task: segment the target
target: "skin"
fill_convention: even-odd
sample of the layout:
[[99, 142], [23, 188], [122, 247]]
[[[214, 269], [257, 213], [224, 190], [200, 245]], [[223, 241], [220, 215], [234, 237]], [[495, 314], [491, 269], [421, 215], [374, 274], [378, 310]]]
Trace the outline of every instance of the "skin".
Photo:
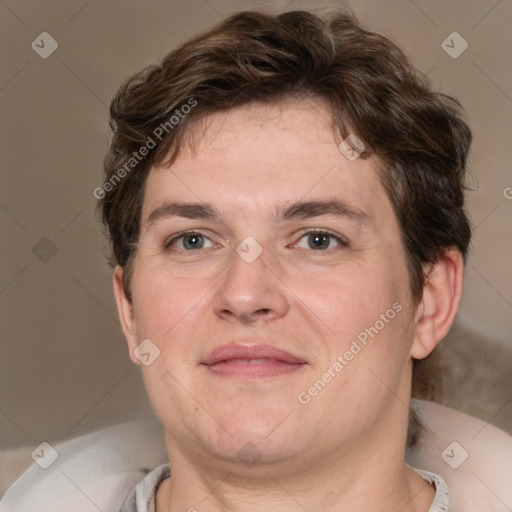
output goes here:
[[[437, 264], [424, 269], [428, 276], [421, 302], [412, 300], [408, 273], [397, 220], [378, 177], [378, 162], [373, 158], [350, 161], [339, 151], [327, 108], [318, 100], [304, 100], [268, 106], [252, 105], [212, 115], [205, 124], [194, 127], [193, 146], [186, 147], [171, 167], [159, 166], [150, 170], [144, 197], [140, 237], [134, 262], [131, 303], [124, 292], [121, 267], [114, 271], [114, 292], [132, 360], [140, 364], [133, 351], [143, 339], [149, 339], [160, 349], [160, 357], [142, 369], [149, 398], [165, 430], [172, 477], [161, 484], [157, 494], [156, 511], [164, 512], [194, 509], [201, 511], [314, 511], [427, 511], [434, 497], [434, 489], [404, 464], [413, 358], [425, 358], [448, 331], [458, 306], [462, 282], [462, 259], [456, 250], [447, 251]], [[236, 342], [247, 346], [264, 343], [289, 351], [306, 362], [298, 370], [282, 375], [255, 380], [218, 376], [200, 364], [216, 346]], [[306, 406], [297, 400], [298, 393], [306, 391], [350, 348], [352, 341], [397, 302], [403, 307]], [[284, 219], [275, 214], [296, 201], [328, 201], [336, 198], [362, 214], [362, 218], [331, 214]], [[153, 211], [173, 202], [209, 204], [218, 211], [219, 219], [191, 218], [162, 214], [147, 222]], [[237, 246], [249, 235], [261, 246], [263, 253], [249, 264], [236, 252]], [[174, 240], [166, 249], [165, 244], [184, 229], [205, 235], [203, 248], [191, 248], [191, 238]], [[254, 464], [245, 464], [238, 452], [250, 442], [262, 457]], [[319, 249], [310, 246], [316, 239], [306, 229], [333, 233]]]

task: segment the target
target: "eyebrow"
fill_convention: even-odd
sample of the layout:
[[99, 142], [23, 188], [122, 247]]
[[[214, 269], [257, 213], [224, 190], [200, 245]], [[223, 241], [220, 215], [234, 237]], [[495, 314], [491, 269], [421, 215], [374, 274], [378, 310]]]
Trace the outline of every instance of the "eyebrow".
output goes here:
[[[363, 223], [368, 220], [368, 215], [362, 210], [338, 198], [333, 199], [310, 201], [298, 201], [284, 207], [277, 208], [275, 216], [276, 223], [285, 220], [304, 219], [327, 215], [331, 215], [339, 217], [343, 217], [356, 222]], [[154, 224], [163, 219], [175, 216], [191, 219], [201, 219], [222, 221], [220, 213], [212, 205], [205, 203], [196, 203], [168, 202], [158, 207], [150, 213], [146, 221], [146, 229], [148, 229]]]
[[319, 201], [302, 201], [296, 202], [288, 206], [281, 212], [277, 216], [278, 220], [302, 219], [326, 215], [330, 215], [342, 217], [346, 217], [351, 220], [361, 222], [368, 220], [368, 215], [362, 210], [338, 198]]
[[220, 220], [220, 215], [218, 211], [209, 204], [201, 203], [195, 203], [167, 202], [153, 210], [146, 220], [147, 229], [159, 221], [163, 219], [175, 216], [192, 219], [215, 219]]

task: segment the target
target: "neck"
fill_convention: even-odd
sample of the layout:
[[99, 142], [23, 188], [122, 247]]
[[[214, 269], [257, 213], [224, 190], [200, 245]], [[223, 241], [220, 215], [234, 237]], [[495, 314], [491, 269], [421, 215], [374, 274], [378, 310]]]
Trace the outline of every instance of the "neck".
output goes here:
[[399, 510], [403, 512], [427, 512], [434, 497], [434, 489], [412, 470], [405, 465], [405, 446], [390, 443], [390, 437], [373, 436], [369, 442], [357, 444], [358, 449], [331, 451], [331, 455], [324, 454], [316, 459], [288, 461], [278, 464], [257, 465], [251, 468], [224, 465], [202, 458], [200, 465], [190, 464], [190, 458], [168, 446], [169, 459], [173, 461], [171, 468], [171, 478], [163, 482], [157, 494], [156, 512], [173, 512], [181, 510], [204, 512], [235, 512], [241, 510], [248, 512], [258, 512], [262, 510], [285, 512], [302, 509], [311, 512], [331, 512], [343, 510], [369, 510], [383, 512]]

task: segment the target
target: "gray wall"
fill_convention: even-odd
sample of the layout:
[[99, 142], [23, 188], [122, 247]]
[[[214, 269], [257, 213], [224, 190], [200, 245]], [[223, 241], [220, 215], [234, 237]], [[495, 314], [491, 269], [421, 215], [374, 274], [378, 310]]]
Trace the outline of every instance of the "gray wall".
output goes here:
[[[137, 2], [133, 0], [55, 0], [51, 1], [7, 0], [0, 3], [1, 65], [0, 90], [1, 155], [0, 224], [2, 244], [0, 276], [1, 337], [0, 400], [0, 449], [7, 450], [23, 446], [29, 452], [42, 441], [59, 441], [111, 422], [122, 420], [148, 408], [138, 369], [131, 364], [119, 327], [111, 291], [111, 273], [105, 261], [105, 244], [95, 213], [94, 188], [101, 184], [101, 164], [109, 139], [107, 119], [109, 101], [122, 80], [140, 68], [157, 60], [183, 39], [202, 30], [238, 9], [267, 5], [276, 11], [323, 6], [344, 6], [358, 16], [363, 24], [392, 38], [405, 49], [415, 64], [429, 76], [436, 88], [458, 97], [466, 107], [475, 137], [468, 205], [475, 229], [472, 255], [467, 267], [464, 295], [456, 326], [444, 347], [449, 367], [447, 403], [512, 431], [512, 273], [509, 266], [512, 259], [512, 187], [510, 130], [512, 115], [511, 41], [512, 1], [487, 0], [456, 1], [368, 0], [341, 2], [193, 0]], [[456, 30], [470, 46], [457, 58], [450, 57], [442, 47], [442, 42]], [[37, 36], [46, 31], [59, 43], [56, 51], [44, 59], [30, 46], [34, 40], [40, 53], [51, 51], [51, 40]], [[452, 52], [462, 49], [460, 41], [447, 39]]]

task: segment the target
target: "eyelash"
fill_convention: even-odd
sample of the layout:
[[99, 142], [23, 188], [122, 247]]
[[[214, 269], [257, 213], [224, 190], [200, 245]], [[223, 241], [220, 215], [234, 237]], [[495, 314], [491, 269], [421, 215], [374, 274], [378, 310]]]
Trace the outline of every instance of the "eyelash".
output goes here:
[[[306, 236], [312, 234], [322, 235], [326, 235], [332, 238], [342, 247], [349, 247], [349, 242], [345, 239], [333, 233], [328, 230], [321, 229], [310, 228], [304, 231], [303, 231], [298, 241], [299, 241]], [[198, 231], [191, 230], [182, 232], [175, 235], [170, 239], [166, 240], [163, 245], [165, 250], [170, 250], [172, 244], [179, 240], [188, 235], [200, 235], [204, 237], [210, 241], [209, 237]], [[332, 250], [333, 248], [330, 249], [314, 251], [316, 252], [326, 252]], [[194, 252], [190, 250], [184, 250], [180, 249], [179, 251]], [[294, 243], [297, 244], [298, 242]]]
[[[178, 240], [188, 235], [200, 235], [206, 238], [206, 240], [210, 238], [198, 231], [192, 230], [188, 230], [190, 231], [185, 231], [177, 234], [175, 235], [171, 238], [166, 240], [163, 245], [164, 249], [168, 250], [170, 249], [172, 244], [176, 242]], [[186, 251], [189, 252], [193, 252], [191, 251]]]
[[[332, 238], [342, 247], [347, 248], [349, 244], [348, 240], [345, 239], [328, 230], [323, 229], [321, 230], [313, 228], [309, 228], [303, 232], [299, 240], [299, 241], [304, 237], [310, 234], [327, 235]], [[335, 248], [333, 248], [322, 251], [316, 251], [319, 252], [326, 252], [331, 250]]]

